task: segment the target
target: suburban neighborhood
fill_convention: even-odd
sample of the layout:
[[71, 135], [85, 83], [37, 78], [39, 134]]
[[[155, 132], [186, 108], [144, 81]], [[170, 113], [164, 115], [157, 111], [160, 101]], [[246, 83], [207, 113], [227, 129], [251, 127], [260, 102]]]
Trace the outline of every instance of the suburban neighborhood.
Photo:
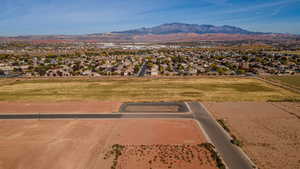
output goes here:
[[158, 45], [114, 45], [113, 43], [101, 45], [92, 43], [86, 44], [79, 43], [63, 45], [31, 45], [18, 47], [19, 44], [8, 44], [2, 43], [0, 53], [0, 77], [11, 77], [15, 76], [22, 77], [55, 77], [88, 76], [94, 77], [103, 76], [182, 76], [191, 75], [195, 76], [200, 75], [245, 75], [249, 76], [262, 75], [281, 75], [296, 74], [300, 72], [300, 60], [299, 53], [294, 54], [281, 52], [266, 48], [261, 49], [245, 48], [247, 49], [227, 48], [205, 47], [206, 48]]

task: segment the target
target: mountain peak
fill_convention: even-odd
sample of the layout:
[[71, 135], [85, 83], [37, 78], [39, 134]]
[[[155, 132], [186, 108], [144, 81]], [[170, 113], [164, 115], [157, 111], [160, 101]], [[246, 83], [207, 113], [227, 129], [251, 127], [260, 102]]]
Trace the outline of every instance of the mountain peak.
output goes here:
[[237, 34], [257, 34], [254, 32], [248, 31], [238, 27], [228, 25], [218, 26], [211, 25], [207, 24], [197, 25], [199, 24], [193, 24], [179, 23], [175, 22], [173, 23], [168, 23], [157, 26], [156, 26], [149, 28], [143, 28], [130, 30], [124, 31], [115, 32], [113, 33], [130, 34], [144, 35], [149, 34], [164, 34], [185, 33], [194, 33], [198, 34], [215, 33]]

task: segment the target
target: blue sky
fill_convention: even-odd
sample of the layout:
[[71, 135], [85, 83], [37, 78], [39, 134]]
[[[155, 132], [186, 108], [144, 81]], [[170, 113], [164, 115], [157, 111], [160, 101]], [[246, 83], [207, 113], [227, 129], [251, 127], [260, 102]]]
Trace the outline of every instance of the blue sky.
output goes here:
[[199, 24], [228, 25], [236, 26], [253, 31], [288, 33], [300, 34], [300, 0], [0, 0], [0, 35], [8, 36], [19, 35], [46, 34], [79, 34], [98, 33], [123, 30], [144, 27], [154, 26], [165, 23], [177, 22]]

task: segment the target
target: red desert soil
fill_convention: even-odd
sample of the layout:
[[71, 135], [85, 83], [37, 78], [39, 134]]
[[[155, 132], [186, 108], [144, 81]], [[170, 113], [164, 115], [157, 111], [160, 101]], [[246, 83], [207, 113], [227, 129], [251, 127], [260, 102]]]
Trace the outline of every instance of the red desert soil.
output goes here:
[[271, 103], [239, 102], [232, 103], [228, 102], [224, 103], [214, 103], [210, 102], [204, 104], [213, 115], [218, 119], [225, 119], [226, 122], [234, 135], [241, 139], [244, 144], [243, 148], [254, 162], [258, 165], [259, 168], [270, 169], [300, 169], [300, 119], [296, 116], [300, 115], [299, 107], [300, 103]]
[[[0, 169], [75, 169], [100, 169], [109, 169], [113, 168], [120, 169], [144, 169], [155, 168], [166, 169], [170, 166], [175, 169], [183, 168], [188, 169], [214, 169], [216, 164], [211, 158], [209, 151], [200, 145], [206, 141], [196, 122], [192, 120], [146, 119], [129, 119], [109, 120], [104, 120], [0, 120]], [[117, 160], [114, 160], [112, 150], [117, 150], [121, 147], [123, 154], [119, 154]], [[152, 159], [154, 161], [148, 162]]]
[[119, 108], [122, 103], [118, 102], [109, 102], [89, 101], [81, 102], [71, 101], [69, 102], [66, 101], [62, 102], [0, 102], [0, 114], [25, 113], [105, 113], [118, 112]]

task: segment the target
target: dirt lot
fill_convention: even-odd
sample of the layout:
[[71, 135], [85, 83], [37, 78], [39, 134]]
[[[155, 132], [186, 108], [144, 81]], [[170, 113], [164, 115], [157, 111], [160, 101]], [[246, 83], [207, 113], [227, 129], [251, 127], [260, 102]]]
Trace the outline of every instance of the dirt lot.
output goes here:
[[[195, 121], [191, 120], [130, 119], [122, 120], [44, 120], [40, 121], [34, 120], [0, 120], [0, 169], [65, 169], [97, 169], [122, 169], [146, 169], [155, 168], [166, 169], [172, 166], [172, 168], [199, 169], [211, 169], [215, 168], [215, 162], [211, 159], [210, 152], [200, 144], [206, 142]], [[117, 154], [120, 152], [124, 154]]]
[[41, 102], [0, 102], [0, 114], [21, 113], [105, 113], [118, 112], [119, 108], [122, 103], [118, 102], [91, 101], [79, 102], [74, 101], [54, 102], [43, 102], [39, 101]]
[[299, 112], [300, 103], [282, 103], [250, 102], [235, 102], [215, 103], [209, 102], [211, 103], [204, 103], [210, 112], [218, 119], [224, 119], [233, 133], [241, 139], [244, 145], [243, 148], [254, 162], [262, 169], [300, 169], [300, 129], [299, 120], [300, 110]]

